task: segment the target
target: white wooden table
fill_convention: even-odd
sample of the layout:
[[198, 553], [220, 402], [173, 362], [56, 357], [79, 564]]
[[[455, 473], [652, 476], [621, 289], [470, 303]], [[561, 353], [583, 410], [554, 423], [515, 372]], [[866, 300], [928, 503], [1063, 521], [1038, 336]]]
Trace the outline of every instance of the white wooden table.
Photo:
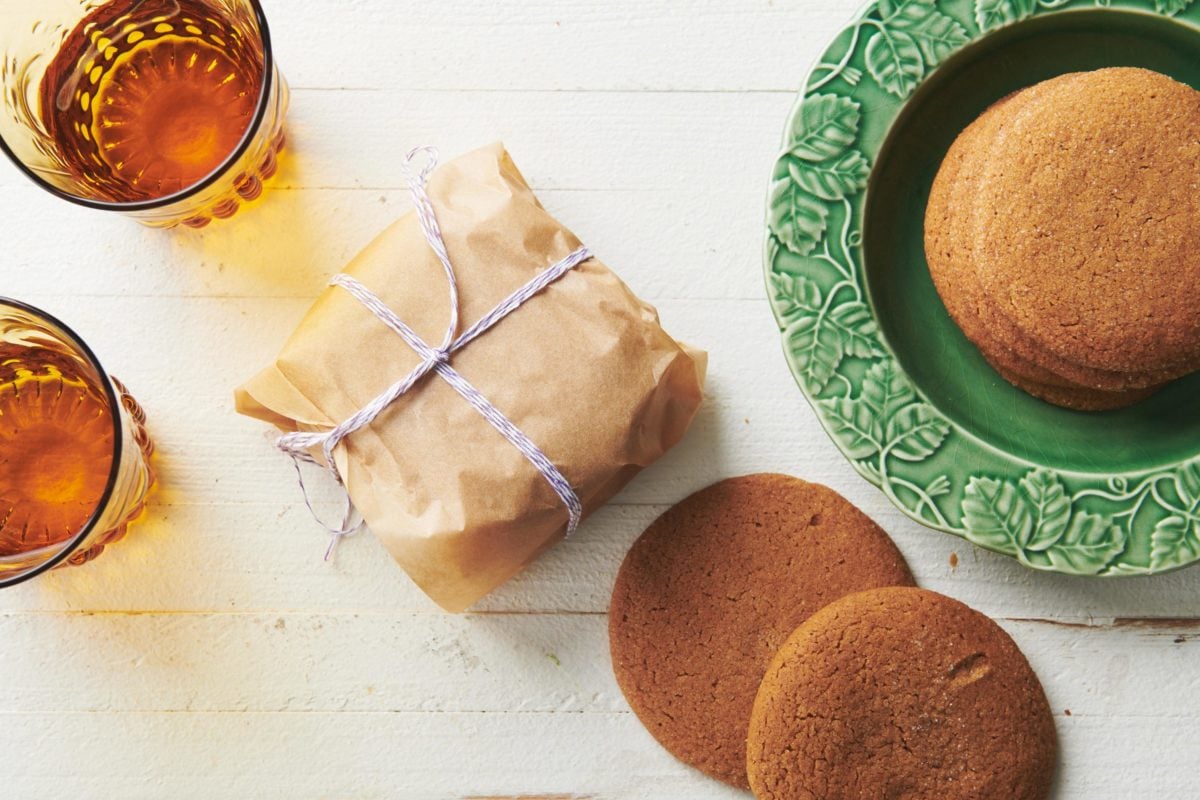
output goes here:
[[[160, 486], [145, 524], [94, 564], [0, 592], [0, 798], [639, 798], [696, 800], [742, 796], [680, 765], [658, 747], [632, 716], [610, 673], [605, 613], [612, 580], [629, 543], [668, 505], [719, 478], [754, 471], [784, 471], [834, 486], [892, 532], [923, 586], [955, 596], [998, 618], [1024, 648], [1046, 685], [1063, 741], [1058, 798], [1190, 798], [1200, 743], [1200, 570], [1148, 580], [1099, 582], [1038, 574], [910, 522], [849, 468], [822, 432], [787, 372], [760, 280], [760, 254], [766, 181], [786, 114], [809, 63], [855, 10], [856, 0], [439, 0], [275, 0], [269, 4], [279, 59], [293, 87], [290, 153], [266, 200], [249, 214], [200, 232], [161, 233], [55, 201], [0, 164], [0, 291], [51, 309], [74, 325], [146, 406], [159, 447]], [[454, 155], [494, 139], [504, 139], [545, 203], [659, 309], [670, 332], [711, 350], [711, 398], [686, 442], [558, 548], [467, 616], [447, 616], [425, 599], [369, 535], [343, 544], [331, 565], [321, 561], [325, 544], [302, 504], [289, 463], [272, 449], [262, 425], [233, 415], [231, 391], [269, 360], [330, 274], [407, 207], [398, 161], [406, 147], [429, 142]]]

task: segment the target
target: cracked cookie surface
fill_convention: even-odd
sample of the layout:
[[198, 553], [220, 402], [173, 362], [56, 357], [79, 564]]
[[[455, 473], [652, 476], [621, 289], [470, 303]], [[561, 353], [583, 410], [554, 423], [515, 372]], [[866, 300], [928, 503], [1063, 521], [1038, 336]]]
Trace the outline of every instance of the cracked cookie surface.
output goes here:
[[714, 778], [746, 788], [746, 732], [756, 691], [771, 658], [793, 630], [818, 609], [846, 594], [880, 586], [913, 584], [911, 573], [891, 538], [868, 517], [831, 489], [783, 475], [757, 474], [723, 481], [696, 493], [663, 514], [638, 538], [623, 563], [614, 588], [609, 620], [613, 668], [622, 691], [646, 728], [673, 755]]
[[865, 591], [844, 598], [818, 612], [796, 630], [772, 661], [755, 700], [749, 734], [748, 772], [758, 800], [845, 800], [865, 798], [902, 798], [906, 800], [1044, 800], [1049, 794], [1057, 752], [1053, 718], [1040, 682], [1011, 638], [989, 618], [950, 598], [925, 590], [899, 587]]

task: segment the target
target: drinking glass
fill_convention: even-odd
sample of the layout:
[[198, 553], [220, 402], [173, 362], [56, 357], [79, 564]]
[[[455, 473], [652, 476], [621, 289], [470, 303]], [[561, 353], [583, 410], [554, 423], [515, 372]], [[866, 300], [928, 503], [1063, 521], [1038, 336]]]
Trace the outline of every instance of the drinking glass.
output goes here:
[[58, 566], [84, 564], [124, 535], [128, 525], [141, 514], [155, 479], [150, 459], [154, 447], [145, 429], [145, 414], [123, 385], [105, 372], [90, 348], [63, 323], [42, 311], [18, 301], [0, 298], [0, 588], [19, 583]]
[[26, 175], [56, 196], [92, 208], [120, 212], [152, 227], [201, 226], [230, 216], [263, 192], [263, 182], [277, 171], [277, 154], [285, 143], [283, 124], [289, 93], [273, 59], [268, 23], [258, 0], [0, 0], [0, 146]]

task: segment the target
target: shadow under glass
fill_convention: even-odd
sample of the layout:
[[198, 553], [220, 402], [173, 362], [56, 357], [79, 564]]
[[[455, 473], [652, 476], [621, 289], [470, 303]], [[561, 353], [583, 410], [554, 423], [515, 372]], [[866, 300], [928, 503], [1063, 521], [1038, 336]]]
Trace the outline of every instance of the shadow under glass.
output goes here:
[[1200, 372], [1178, 380], [1153, 397], [1128, 409], [1098, 413], [1075, 412], [1046, 404], [1001, 380], [948, 316], [929, 275], [923, 244], [924, 213], [932, 181], [949, 147], [961, 131], [993, 102], [1012, 92], [1063, 73], [1115, 66], [1137, 66], [1154, 70], [1200, 88], [1200, 30], [1152, 14], [1106, 10], [1062, 12], [1022, 22], [988, 36], [949, 59], [921, 85], [895, 121], [878, 156], [868, 189], [864, 219], [864, 261], [867, 284], [882, 331], [914, 383], [943, 413], [967, 431], [1016, 457], [1068, 471], [1137, 471], [1190, 458], [1200, 451]]

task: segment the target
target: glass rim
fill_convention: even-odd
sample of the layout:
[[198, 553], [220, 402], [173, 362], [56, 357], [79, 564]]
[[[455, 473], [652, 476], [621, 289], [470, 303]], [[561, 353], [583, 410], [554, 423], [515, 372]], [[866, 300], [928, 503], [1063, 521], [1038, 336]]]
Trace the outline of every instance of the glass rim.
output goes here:
[[8, 588], [32, 579], [55, 568], [76, 552], [80, 546], [93, 532], [111, 501], [115, 491], [121, 467], [124, 447], [122, 408], [111, 377], [104, 369], [91, 347], [70, 327], [53, 315], [28, 303], [0, 295], [0, 306], [9, 307], [35, 316], [55, 327], [69, 338], [100, 376], [106, 399], [112, 411], [113, 434], [113, 456], [109, 474], [104, 490], [89, 518], [71, 540], [62, 544], [62, 549], [44, 562], [25, 571], [9, 576], [0, 573], [0, 589]]
[[82, 197], [51, 184], [17, 156], [0, 134], [0, 148], [19, 170], [40, 187], [59, 198], [81, 206], [98, 210], [128, 213], [154, 210], [166, 207], [195, 196], [218, 181], [236, 161], [245, 154], [256, 137], [266, 116], [267, 106], [276, 77], [269, 25], [260, 0], [245, 0], [252, 8], [257, 19], [263, 50], [263, 77], [255, 113], [242, 138], [226, 159], [205, 177], [188, 187], [172, 194], [149, 200], [118, 202], [98, 200]]

